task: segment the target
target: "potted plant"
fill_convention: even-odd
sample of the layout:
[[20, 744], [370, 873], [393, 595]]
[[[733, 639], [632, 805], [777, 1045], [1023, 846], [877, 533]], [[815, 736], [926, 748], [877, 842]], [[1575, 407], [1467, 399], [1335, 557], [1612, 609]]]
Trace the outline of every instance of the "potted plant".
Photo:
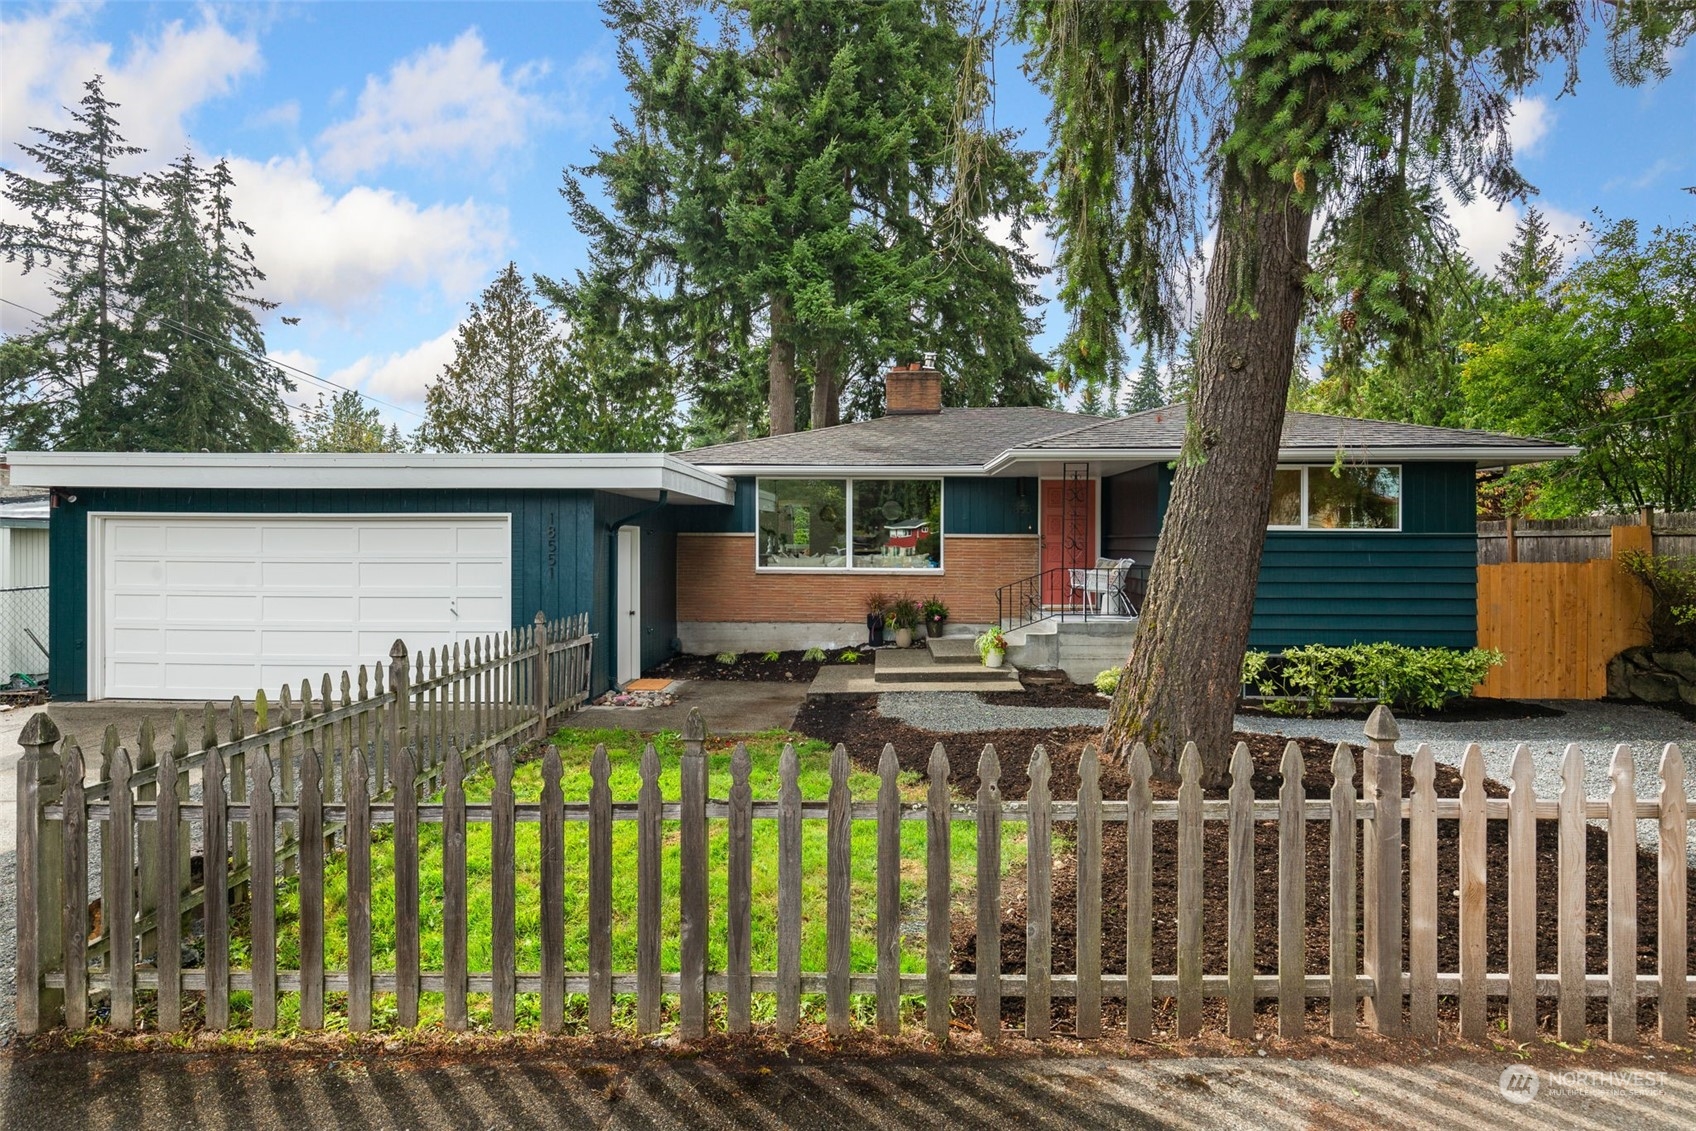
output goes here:
[[869, 644], [874, 647], [883, 644], [883, 631], [887, 607], [891, 599], [883, 592], [875, 592], [867, 595], [864, 601]]
[[905, 595], [890, 602], [885, 611], [885, 627], [893, 632], [895, 644], [900, 648], [911, 647], [913, 631], [921, 624], [922, 612], [918, 603]]
[[924, 602], [922, 609], [924, 623], [926, 627], [928, 637], [935, 638], [942, 636], [945, 624], [949, 615], [948, 607], [940, 598], [933, 596]]
[[991, 627], [976, 638], [976, 645], [985, 667], [998, 668], [1004, 664], [1007, 647], [1004, 635], [999, 627]]

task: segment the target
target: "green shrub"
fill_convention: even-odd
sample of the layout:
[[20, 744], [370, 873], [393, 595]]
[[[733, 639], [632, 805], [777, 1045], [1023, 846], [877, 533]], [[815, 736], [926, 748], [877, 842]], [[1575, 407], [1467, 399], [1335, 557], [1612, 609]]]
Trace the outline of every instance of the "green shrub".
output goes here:
[[1104, 670], [1097, 675], [1093, 682], [1097, 691], [1106, 695], [1113, 695], [1119, 685], [1123, 669], [1119, 667]]
[[803, 654], [802, 659], [808, 662], [822, 662], [826, 660], [827, 656], [825, 650], [819, 647], [815, 646], [807, 649]]
[[1309, 715], [1328, 710], [1336, 698], [1354, 698], [1381, 701], [1397, 709], [1439, 710], [1449, 699], [1469, 697], [1474, 689], [1504, 658], [1498, 650], [1411, 647], [1385, 643], [1342, 646], [1308, 645], [1273, 654], [1251, 651], [1244, 655], [1242, 677], [1244, 685], [1273, 700], [1267, 706], [1276, 713], [1290, 714], [1303, 707]]
[[731, 651], [724, 651], [716, 655], [715, 659], [719, 664], [728, 666], [736, 663], [739, 657], [738, 653]]
[[764, 653], [761, 659], [765, 662], [777, 662], [781, 660], [781, 653], [775, 650], [771, 650]]
[[1650, 632], [1654, 648], [1659, 651], [1696, 650], [1696, 556], [1646, 553], [1638, 549], [1621, 554], [1621, 567], [1645, 586], [1651, 593]]
[[857, 663], [861, 657], [859, 652], [850, 648], [843, 651], [838, 655], [838, 660], [843, 663]]

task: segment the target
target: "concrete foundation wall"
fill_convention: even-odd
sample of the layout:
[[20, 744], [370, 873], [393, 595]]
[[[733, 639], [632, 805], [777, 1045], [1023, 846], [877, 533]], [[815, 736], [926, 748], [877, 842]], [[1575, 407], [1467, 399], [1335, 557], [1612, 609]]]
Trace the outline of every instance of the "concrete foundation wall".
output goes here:
[[680, 621], [677, 627], [682, 653], [698, 655], [712, 655], [722, 652], [753, 652], [802, 650], [812, 647], [835, 649], [865, 644], [868, 634], [864, 620], [857, 623], [836, 622]]

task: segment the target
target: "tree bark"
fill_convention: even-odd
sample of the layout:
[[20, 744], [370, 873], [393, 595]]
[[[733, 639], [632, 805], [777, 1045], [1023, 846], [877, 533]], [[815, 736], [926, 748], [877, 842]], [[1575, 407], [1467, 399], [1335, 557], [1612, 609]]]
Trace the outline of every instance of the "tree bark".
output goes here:
[[1104, 741], [1116, 757], [1126, 757], [1139, 740], [1148, 746], [1155, 777], [1176, 781], [1178, 757], [1186, 741], [1198, 744], [1206, 782], [1223, 782], [1228, 768], [1233, 715], [1240, 690], [1241, 659], [1247, 645], [1287, 396], [1302, 311], [1311, 213], [1293, 198], [1293, 190], [1254, 170], [1227, 172], [1221, 187], [1220, 229], [1208, 279], [1186, 453], [1177, 470], [1130, 657], [1113, 700]]
[[841, 347], [835, 344], [822, 348], [818, 354], [811, 402], [810, 427], [815, 429], [832, 426], [839, 423], [840, 378], [839, 373], [841, 353]]
[[770, 344], [768, 362], [768, 402], [770, 417], [770, 433], [774, 435], [793, 433], [796, 429], [796, 349], [791, 334], [791, 319], [788, 295], [772, 294], [770, 302]]

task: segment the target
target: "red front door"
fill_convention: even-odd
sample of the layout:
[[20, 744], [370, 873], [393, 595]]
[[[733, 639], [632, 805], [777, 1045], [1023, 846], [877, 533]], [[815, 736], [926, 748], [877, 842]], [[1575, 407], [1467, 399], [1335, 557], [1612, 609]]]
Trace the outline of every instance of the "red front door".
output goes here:
[[1093, 568], [1097, 556], [1096, 537], [1096, 482], [1092, 479], [1042, 480], [1041, 487], [1041, 566], [1044, 576], [1043, 604], [1048, 607], [1069, 606], [1082, 600], [1080, 595], [1074, 594], [1066, 570]]

